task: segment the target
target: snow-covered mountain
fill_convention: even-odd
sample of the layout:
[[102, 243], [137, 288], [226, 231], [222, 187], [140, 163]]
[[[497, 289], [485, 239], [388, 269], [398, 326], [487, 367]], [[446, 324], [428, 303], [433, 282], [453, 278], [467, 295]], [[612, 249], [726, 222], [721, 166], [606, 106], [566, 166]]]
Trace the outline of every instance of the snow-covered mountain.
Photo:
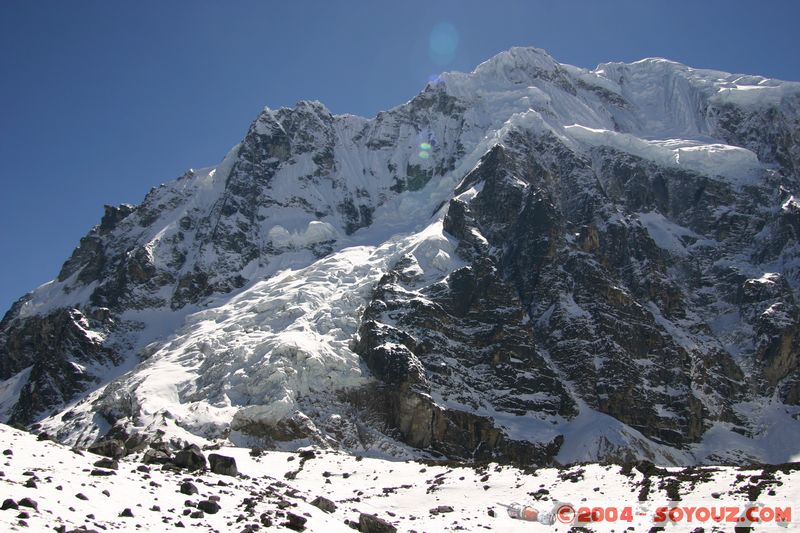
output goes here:
[[300, 102], [292, 109], [263, 109], [238, 145], [215, 167], [192, 171], [149, 192], [140, 205], [112, 207], [80, 243], [54, 280], [21, 297], [0, 324], [0, 420], [45, 429], [67, 443], [85, 445], [99, 438], [166, 434], [286, 449], [312, 443], [355, 452], [545, 463], [640, 458], [667, 464], [783, 462], [800, 457], [800, 312], [796, 300], [800, 283], [800, 83], [693, 68], [662, 59], [602, 64], [592, 71], [558, 63], [539, 48], [513, 48], [481, 64], [471, 73], [444, 73], [410, 101], [371, 119], [331, 113], [319, 102]]

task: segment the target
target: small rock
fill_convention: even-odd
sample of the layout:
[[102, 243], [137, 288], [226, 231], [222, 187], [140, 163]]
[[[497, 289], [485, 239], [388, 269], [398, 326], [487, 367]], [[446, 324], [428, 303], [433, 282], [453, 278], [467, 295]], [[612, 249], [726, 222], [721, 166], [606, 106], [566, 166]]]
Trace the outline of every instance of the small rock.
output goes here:
[[134, 516], [131, 509], [130, 508], [126, 508], [118, 515], [121, 517], [132, 517]]
[[1, 453], [6, 456], [11, 456], [13, 455], [13, 451], [10, 449], [6, 449]]
[[87, 499], [89, 498], [82, 493], [78, 493], [75, 497], [78, 499], [85, 501], [89, 500]]
[[290, 529], [297, 531], [304, 531], [307, 520], [306, 518], [295, 514], [291, 512], [287, 512], [287, 522], [283, 525]]
[[211, 471], [217, 474], [231, 476], [236, 476], [238, 473], [236, 462], [234, 458], [214, 453], [209, 455], [208, 459]]
[[102, 494], [108, 497], [110, 497], [110, 492], [106, 489], [105, 488], [102, 492]]
[[30, 479], [27, 479], [24, 485], [25, 487], [30, 488], [37, 488], [37, 485], [33, 478], [28, 478]]
[[254, 448], [249, 451], [250, 456], [256, 458], [260, 456], [264, 453], [264, 450], [259, 448]]
[[316, 454], [314, 450], [301, 450], [299, 453], [300, 458], [308, 460], [308, 459], [312, 459], [316, 457]]
[[197, 508], [209, 514], [216, 514], [220, 510], [220, 506], [217, 502], [210, 500], [204, 500], [197, 503]]
[[18, 505], [13, 499], [9, 498], [5, 499], [0, 507], [0, 510], [14, 509], [18, 509]]
[[26, 497], [19, 500], [18, 505], [31, 508], [35, 510], [38, 510], [38, 504], [33, 500], [30, 498]]
[[396, 527], [387, 521], [371, 514], [361, 513], [359, 516], [358, 530], [362, 533], [396, 533]]
[[202, 518], [205, 516], [203, 511], [197, 510], [195, 511], [194, 511], [189, 514], [190, 518], [199, 519], [197, 518]]
[[30, 518], [30, 514], [29, 513], [25, 511], [21, 511], [17, 516], [17, 518], [22, 519], [26, 519]]
[[111, 458], [104, 457], [93, 464], [96, 467], [117, 470], [119, 466], [118, 460]]
[[116, 475], [116, 474], [113, 470], [93, 469], [90, 474], [92, 476], [109, 476]]
[[198, 494], [198, 490], [196, 486], [192, 483], [188, 481], [183, 481], [180, 486], [180, 493], [188, 495]]
[[332, 513], [336, 511], [337, 507], [335, 503], [329, 499], [321, 496], [317, 496], [311, 503], [311, 504], [328, 513]]

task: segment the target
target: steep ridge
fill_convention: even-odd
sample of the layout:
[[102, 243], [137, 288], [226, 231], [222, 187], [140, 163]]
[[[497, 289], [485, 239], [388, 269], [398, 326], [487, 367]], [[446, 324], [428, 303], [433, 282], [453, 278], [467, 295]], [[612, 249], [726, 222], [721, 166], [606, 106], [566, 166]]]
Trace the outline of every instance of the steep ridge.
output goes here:
[[375, 117], [334, 116], [317, 101], [259, 113], [242, 142], [217, 167], [195, 170], [150, 192], [139, 206], [110, 207], [64, 265], [57, 279], [22, 297], [0, 322], [0, 406], [4, 421], [46, 428], [64, 442], [84, 445], [103, 435], [170, 433], [285, 448], [311, 443], [354, 451], [543, 463], [640, 458], [669, 464], [788, 461], [800, 454], [800, 391], [798, 279], [800, 84], [693, 68], [661, 59], [602, 64], [594, 72], [558, 63], [540, 49], [514, 48], [487, 61], [470, 73], [445, 73], [409, 102]]

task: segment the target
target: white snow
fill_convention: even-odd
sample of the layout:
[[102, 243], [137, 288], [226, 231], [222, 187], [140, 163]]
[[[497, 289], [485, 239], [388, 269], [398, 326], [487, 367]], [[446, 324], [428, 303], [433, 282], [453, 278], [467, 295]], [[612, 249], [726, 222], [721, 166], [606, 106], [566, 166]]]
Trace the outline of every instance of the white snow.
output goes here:
[[697, 141], [673, 139], [653, 140], [646, 140], [631, 134], [587, 127], [575, 124], [564, 128], [572, 138], [585, 145], [609, 147], [656, 163], [663, 166], [679, 168], [692, 171], [705, 176], [725, 179], [735, 186], [750, 185], [757, 183], [762, 170], [762, 166], [753, 152], [744, 148], [718, 143], [703, 144]]
[[[0, 424], [0, 449], [12, 451], [0, 459], [4, 476], [0, 477], [0, 494], [17, 502], [27, 497], [35, 501], [38, 509], [0, 510], [0, 529], [7, 531], [51, 531], [58, 526], [127, 531], [172, 531], [180, 521], [186, 531], [240, 531], [247, 524], [259, 524], [263, 513], [274, 521], [271, 530], [290, 531], [284, 525], [287, 511], [306, 518], [306, 531], [352, 532], [345, 520], [357, 523], [361, 513], [373, 514], [395, 525], [399, 531], [484, 531], [488, 529], [512, 533], [536, 531], [570, 532], [572, 525], [558, 522], [552, 525], [510, 519], [504, 508], [514, 502], [529, 505], [541, 512], [551, 512], [558, 501], [578, 507], [631, 507], [635, 513], [631, 520], [589, 523], [594, 532], [620, 531], [620, 526], [648, 531], [655, 507], [668, 506], [670, 499], [659, 474], [651, 478], [646, 500], [638, 500], [645, 477], [635, 468], [626, 476], [617, 465], [584, 464], [566, 469], [542, 468], [527, 472], [493, 463], [480, 467], [365, 458], [317, 450], [314, 458], [303, 462], [296, 453], [268, 451], [254, 458], [246, 448], [223, 448], [211, 452], [235, 458], [240, 476], [234, 477], [205, 472], [165, 471], [152, 464], [147, 472], [138, 471], [140, 454], [123, 458], [113, 476], [89, 476], [93, 463], [101, 458], [88, 452], [79, 453], [49, 441], [37, 441], [35, 437]], [[763, 471], [714, 467], [696, 472], [708, 475], [707, 481], [679, 484], [682, 505], [744, 506], [748, 497], [739, 490]], [[762, 504], [793, 508], [791, 530], [798, 528], [797, 503], [800, 499], [800, 474], [775, 472], [774, 494], [761, 493], [758, 500]], [[198, 501], [218, 497], [220, 512], [193, 519], [183, 514], [185, 508], [195, 512]], [[318, 495], [333, 501], [337, 508], [329, 514], [310, 504]], [[200, 493], [186, 496], [178, 490], [183, 480], [191, 481]], [[697, 525], [681, 524], [668, 528], [672, 531], [692, 531]], [[429, 511], [439, 506], [450, 506], [454, 511], [434, 514]], [[244, 508], [244, 498], [253, 499], [252, 515]], [[29, 513], [23, 527], [17, 517], [21, 510]], [[132, 518], [118, 516], [125, 508], [132, 510]], [[775, 525], [763, 525], [761, 531], [781, 530]], [[25, 487], [24, 482], [34, 478], [37, 488]], [[283, 500], [289, 504], [282, 512], [278, 504]], [[283, 475], [293, 471], [292, 480]]]
[[728, 103], [743, 107], [750, 106], [780, 105], [786, 97], [800, 97], [800, 83], [786, 82], [775, 84], [774, 80], [763, 79], [757, 84], [731, 84], [734, 86], [726, 86], [720, 87], [717, 93], [710, 100], [717, 103]]
[[637, 213], [639, 219], [646, 228], [650, 236], [658, 247], [678, 256], [686, 256], [689, 252], [681, 237], [691, 237], [696, 240], [701, 237], [688, 229], [673, 223], [654, 210], [653, 212], [643, 212]]
[[312, 244], [336, 239], [338, 235], [337, 231], [330, 223], [318, 221], [309, 221], [305, 229], [301, 232], [291, 232], [282, 226], [277, 224], [270, 229], [268, 233], [268, 237], [277, 248], [302, 248]]
[[2, 413], [2, 418], [0, 422], [6, 422], [10, 414], [10, 410], [17, 401], [22, 388], [24, 386], [33, 367], [29, 366], [14, 375], [8, 379], [0, 383], [0, 413]]

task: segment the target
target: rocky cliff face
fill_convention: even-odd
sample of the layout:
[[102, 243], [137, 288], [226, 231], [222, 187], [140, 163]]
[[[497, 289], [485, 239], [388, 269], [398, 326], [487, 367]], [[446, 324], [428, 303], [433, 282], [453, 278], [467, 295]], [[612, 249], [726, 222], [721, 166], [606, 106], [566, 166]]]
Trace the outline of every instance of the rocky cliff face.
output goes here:
[[163, 431], [283, 447], [311, 441], [347, 449], [540, 463], [639, 457], [665, 463], [787, 461], [800, 451], [787, 444], [800, 438], [800, 310], [797, 305], [800, 141], [800, 84], [691, 68], [661, 59], [601, 65], [593, 72], [558, 63], [539, 49], [512, 49], [480, 65], [470, 74], [446, 73], [410, 102], [370, 119], [332, 115], [319, 103], [301, 102], [293, 109], [263, 110], [239, 145], [215, 168], [193, 171], [150, 192], [139, 206], [107, 207], [102, 221], [83, 238], [57, 279], [29, 293], [13, 306], [0, 324], [0, 402], [5, 421], [42, 425], [70, 443], [87, 443], [103, 434]]

